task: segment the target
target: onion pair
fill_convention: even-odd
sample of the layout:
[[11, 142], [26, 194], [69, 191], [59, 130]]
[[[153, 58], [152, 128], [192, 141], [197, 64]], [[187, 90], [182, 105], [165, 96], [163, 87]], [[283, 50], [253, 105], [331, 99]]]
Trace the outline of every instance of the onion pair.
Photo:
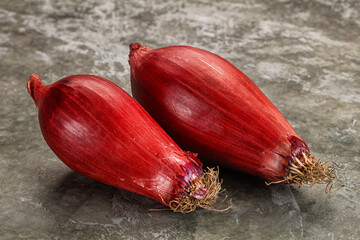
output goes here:
[[[200, 157], [221, 165], [266, 179], [273, 183], [295, 184], [300, 187], [304, 183], [311, 186], [318, 183], [327, 183], [326, 192], [330, 191], [335, 176], [334, 171], [336, 165], [329, 166], [311, 155], [306, 143], [296, 132], [284, 117], [254, 83], [235, 67], [224, 59], [207, 51], [191, 47], [181, 46], [168, 47], [155, 50], [134, 42], [130, 47], [129, 61], [131, 69], [131, 83], [134, 99], [115, 84], [100, 77], [89, 75], [77, 75], [64, 78], [50, 85], [44, 86], [38, 76], [34, 74], [28, 79], [27, 88], [39, 111], [39, 120], [42, 133], [48, 145], [63, 162], [77, 172], [98, 181], [152, 198], [176, 211], [184, 213], [193, 211], [197, 206], [208, 208], [216, 202], [221, 186], [217, 171], [209, 169], [205, 173], [195, 151]], [[193, 152], [184, 152], [178, 145]]]

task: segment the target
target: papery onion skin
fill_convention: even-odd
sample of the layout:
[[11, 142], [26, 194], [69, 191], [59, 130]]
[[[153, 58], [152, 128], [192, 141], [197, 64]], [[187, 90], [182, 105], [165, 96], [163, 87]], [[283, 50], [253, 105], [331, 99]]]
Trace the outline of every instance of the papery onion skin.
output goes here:
[[289, 165], [296, 157], [305, 165], [307, 164], [302, 157], [303, 153], [309, 156], [309, 150], [305, 142], [296, 132], [286, 119], [253, 82], [247, 76], [226, 60], [210, 52], [193, 47], [183, 46], [174, 46], [157, 49], [153, 49], [134, 42], [130, 47], [129, 62], [131, 69], [131, 83], [133, 96], [181, 147], [199, 153], [199, 159], [203, 157], [218, 164], [255, 175], [271, 181], [282, 181], [289, 173]]
[[180, 199], [188, 189], [202, 174], [202, 165], [193, 153], [183, 151], [138, 103], [129, 95], [115, 84], [103, 78], [90, 75], [75, 75], [64, 78], [50, 85], [44, 86], [38, 76], [34, 74], [28, 80], [27, 88], [39, 111], [39, 120], [42, 133], [47, 143], [53, 151], [64, 163], [77, 172], [98, 181], [154, 199], [167, 206], [171, 201]]

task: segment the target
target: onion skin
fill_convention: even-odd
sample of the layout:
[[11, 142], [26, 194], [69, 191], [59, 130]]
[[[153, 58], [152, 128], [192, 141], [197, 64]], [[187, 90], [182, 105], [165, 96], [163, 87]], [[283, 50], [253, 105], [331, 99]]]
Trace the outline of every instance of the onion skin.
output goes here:
[[167, 206], [174, 200], [181, 198], [188, 189], [202, 174], [202, 165], [193, 153], [183, 151], [138, 103], [129, 95], [115, 84], [103, 78], [89, 75], [75, 75], [64, 78], [50, 85], [44, 86], [38, 76], [34, 74], [28, 80], [27, 88], [38, 109], [41, 131], [47, 143], [52, 150], [64, 163], [77, 172], [100, 182], [107, 184], [152, 198]]
[[192, 47], [184, 46], [174, 46], [157, 49], [153, 49], [134, 42], [130, 47], [129, 62], [131, 69], [131, 83], [133, 96], [181, 147], [199, 153], [199, 158], [206, 158], [215, 163], [272, 181], [281, 181], [289, 175], [289, 165], [299, 158], [303, 165], [307, 164], [302, 155], [309, 155], [309, 150], [305, 142], [296, 132], [286, 119], [253, 82], [233, 65], [224, 59], [207, 51]]

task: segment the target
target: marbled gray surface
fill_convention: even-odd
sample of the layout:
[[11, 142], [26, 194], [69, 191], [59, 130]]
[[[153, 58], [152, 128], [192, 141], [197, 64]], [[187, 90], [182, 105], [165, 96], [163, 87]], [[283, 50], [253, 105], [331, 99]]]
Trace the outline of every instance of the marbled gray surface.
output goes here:
[[[269, 1], [242, 0], [210, 1], [153, 1], [35, 0], [0, 0], [0, 7], [0, 239], [255, 239], [360, 239], [360, 192], [359, 188], [360, 154], [360, 45], [360, 4], [359, 0]], [[233, 199], [234, 207], [229, 211], [222, 213], [201, 210], [185, 215], [168, 212], [148, 212], [150, 208], [159, 207], [158, 202], [90, 180], [70, 170], [54, 155], [44, 141], [39, 128], [36, 107], [24, 88], [30, 73], [37, 73], [48, 84], [68, 75], [83, 73], [99, 75], [115, 82], [130, 93], [128, 57], [128, 44], [137, 41], [154, 48], [183, 44], [207, 49], [229, 60], [251, 78], [276, 105], [308, 143], [314, 156], [339, 162], [343, 168], [337, 175], [346, 185], [326, 196], [322, 186], [301, 189], [282, 185], [266, 187], [263, 180], [224, 169], [221, 172], [228, 195]]]

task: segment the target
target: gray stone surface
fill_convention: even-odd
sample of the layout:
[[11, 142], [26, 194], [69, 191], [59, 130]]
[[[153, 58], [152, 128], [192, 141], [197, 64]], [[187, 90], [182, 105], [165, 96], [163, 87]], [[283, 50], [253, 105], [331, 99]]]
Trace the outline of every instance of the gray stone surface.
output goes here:
[[[360, 45], [360, 4], [359, 0], [270, 1], [236, 0], [216, 1], [138, 1], [0, 0], [0, 239], [317, 239], [360, 239], [360, 192], [359, 188], [360, 154]], [[73, 172], [54, 155], [44, 141], [39, 128], [36, 107], [24, 88], [30, 73], [37, 73], [48, 84], [68, 75], [83, 73], [99, 75], [113, 81], [129, 92], [128, 44], [137, 41], [154, 48], [183, 44], [207, 49], [229, 60], [251, 78], [276, 105], [308, 143], [313, 154], [321, 158], [339, 162], [343, 168], [337, 175], [346, 185], [326, 196], [322, 185], [309, 189], [281, 185], [266, 187], [263, 180], [224, 169], [221, 172], [228, 195], [233, 199], [234, 206], [230, 211], [222, 213], [201, 210], [185, 215], [168, 212], [148, 212], [150, 208], [159, 207], [158, 203], [140, 196], [98, 183]]]

